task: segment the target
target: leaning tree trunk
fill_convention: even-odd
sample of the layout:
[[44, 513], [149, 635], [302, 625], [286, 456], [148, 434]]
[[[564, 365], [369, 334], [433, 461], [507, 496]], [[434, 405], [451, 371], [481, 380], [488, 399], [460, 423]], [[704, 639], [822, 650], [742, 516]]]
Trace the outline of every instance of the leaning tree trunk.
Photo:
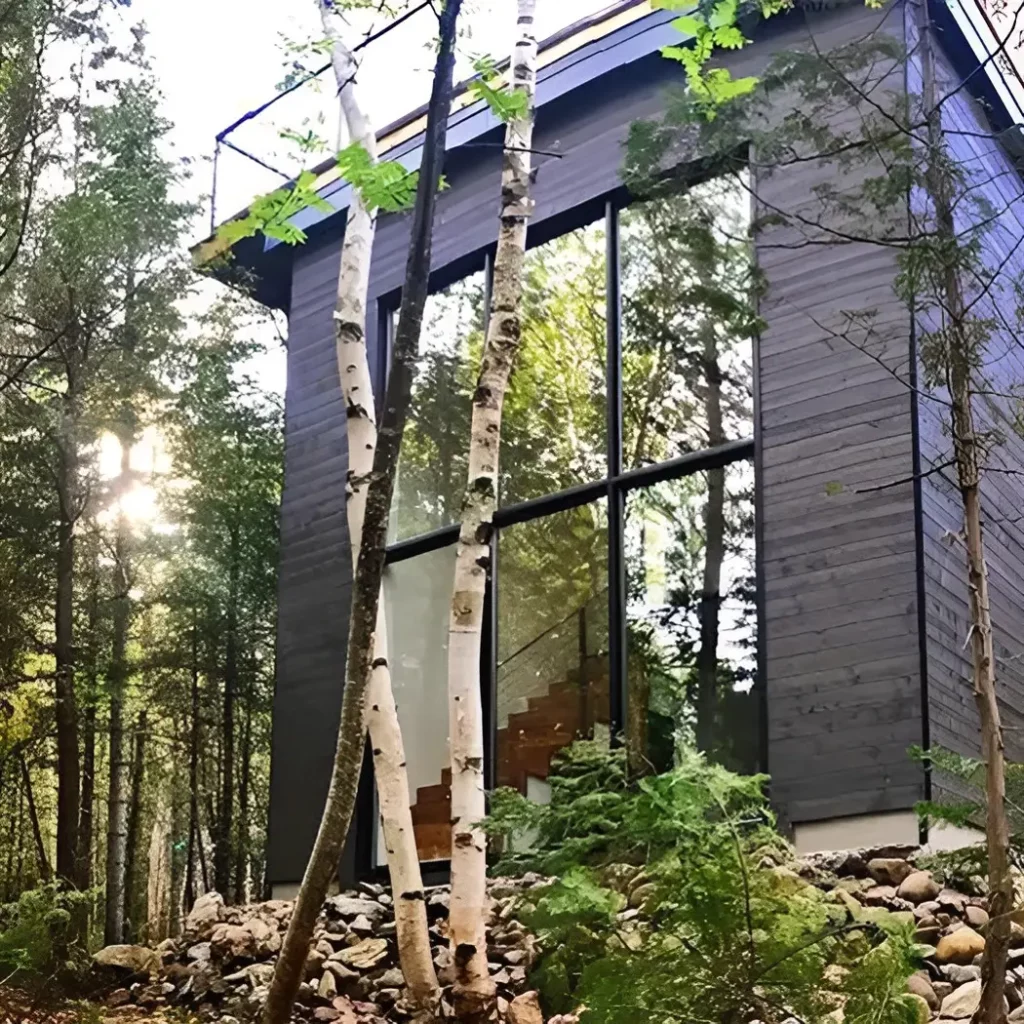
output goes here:
[[19, 752], [19, 757], [23, 783], [36, 853], [40, 880], [44, 882], [49, 882], [51, 878], [51, 872], [42, 833], [38, 811], [36, 806], [30, 772], [24, 754]]
[[521, 304], [527, 224], [531, 208], [530, 184], [537, 46], [534, 30], [535, 0], [518, 0], [518, 37], [512, 59], [514, 87], [528, 95], [527, 114], [507, 124], [503, 159], [499, 237], [494, 264], [493, 298], [480, 370], [473, 401], [467, 487], [464, 494], [449, 626], [449, 727], [452, 773], [452, 836], [449, 935], [455, 969], [454, 988], [455, 1012], [463, 1020], [483, 1020], [493, 1009], [496, 992], [488, 970], [486, 947], [486, 839], [478, 825], [485, 815], [483, 724], [480, 671], [481, 636], [494, 516], [497, 505], [498, 469], [503, 401], [521, 337]]
[[[115, 545], [115, 574], [113, 612], [113, 637], [110, 673], [108, 824], [107, 832], [105, 917], [104, 940], [107, 945], [123, 942], [125, 907], [125, 876], [127, 837], [127, 806], [129, 765], [124, 742], [124, 704], [128, 677], [127, 656], [127, 636], [130, 616], [129, 529], [127, 518], [122, 508], [118, 512]], [[120, 437], [122, 451], [118, 493], [122, 499], [130, 477], [130, 452], [133, 439], [127, 430]]]
[[968, 637], [971, 652], [973, 692], [980, 719], [982, 752], [986, 774], [986, 834], [990, 920], [981, 964], [982, 998], [972, 1020], [977, 1024], [1002, 1024], [1007, 1017], [1004, 993], [1014, 894], [1010, 862], [1010, 831], [1005, 802], [1005, 758], [1001, 719], [996, 692], [995, 666], [980, 488], [985, 454], [976, 427], [973, 404], [974, 371], [979, 355], [968, 302], [957, 262], [960, 254], [954, 215], [953, 184], [943, 156], [944, 143], [937, 89], [932, 25], [925, 0], [918, 0], [917, 15], [922, 75], [922, 101], [928, 130], [925, 187], [934, 211], [938, 251], [943, 262], [938, 281], [947, 343], [944, 368], [950, 402], [954, 459], [963, 508], [970, 626]]
[[[700, 634], [697, 661], [697, 721], [696, 736], [698, 749], [710, 756], [715, 746], [718, 703], [718, 649], [720, 624], [722, 564], [724, 559], [725, 523], [725, 469], [720, 467], [707, 471], [708, 494], [705, 515], [705, 557], [699, 613]], [[713, 323], [705, 327], [703, 362], [706, 392], [705, 406], [708, 424], [708, 445], [713, 448], [724, 443], [722, 408], [722, 374], [718, 359], [717, 340]]]
[[[387, 657], [388, 643], [384, 606], [381, 600], [374, 640], [373, 667], [365, 708], [365, 725], [370, 737], [382, 829], [395, 902], [397, 946], [410, 1000], [418, 1008], [434, 1007], [440, 995], [431, 952], [420, 865], [413, 825], [406, 759]], [[334, 317], [338, 368], [346, 406], [349, 459], [346, 507], [354, 572], [358, 565], [368, 489], [377, 443], [377, 428], [373, 386], [365, 341], [366, 299], [376, 220], [357, 195], [353, 195], [342, 252]], [[371, 124], [361, 110], [354, 91], [352, 54], [334, 33], [334, 67], [343, 113], [349, 136], [376, 161], [376, 140]], [[325, 17], [325, 28], [333, 32], [329, 19]]]
[[[440, 36], [410, 236], [409, 253], [383, 417], [367, 493], [360, 552], [353, 589], [344, 688], [335, 756], [328, 794], [314, 847], [293, 910], [264, 1009], [263, 1024], [285, 1024], [300, 985], [315, 923], [338, 863], [355, 806], [365, 737], [364, 707], [374, 663], [374, 636], [378, 621], [389, 517], [400, 446], [410, 398], [423, 311], [426, 302], [431, 256], [431, 242], [436, 195], [442, 168], [453, 87], [454, 53], [457, 20], [462, 0], [447, 0], [440, 16]], [[398, 893], [402, 899], [423, 901], [423, 893]]]

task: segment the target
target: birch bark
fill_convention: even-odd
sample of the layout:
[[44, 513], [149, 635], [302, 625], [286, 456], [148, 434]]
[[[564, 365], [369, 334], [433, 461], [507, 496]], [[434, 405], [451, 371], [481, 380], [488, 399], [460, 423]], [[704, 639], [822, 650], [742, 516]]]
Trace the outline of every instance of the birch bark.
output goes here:
[[[456, 26], [462, 0], [447, 0], [439, 16], [440, 38], [428, 111], [402, 300], [383, 417], [371, 472], [366, 482], [365, 510], [352, 598], [345, 682], [336, 748], [329, 789], [314, 847], [294, 907], [263, 1012], [263, 1024], [286, 1024], [302, 978], [314, 926], [336, 868], [355, 806], [366, 726], [364, 711], [374, 669], [374, 639], [378, 623], [388, 524], [399, 451], [410, 395], [430, 271], [432, 227], [452, 99]], [[343, 94], [352, 80], [350, 56], [334, 46], [335, 73], [345, 72]], [[336, 316], [338, 324], [362, 335], [363, 321]], [[400, 899], [422, 903], [423, 892], [400, 892]]]
[[[363, 714], [370, 737], [382, 825], [394, 899], [398, 952], [410, 1000], [417, 1007], [433, 1006], [439, 997], [439, 988], [431, 953], [422, 879], [412, 819], [406, 759], [387, 657], [388, 647], [384, 605], [380, 599], [373, 653], [373, 668]], [[348, 414], [349, 467], [347, 493], [347, 516], [351, 541], [353, 572], [358, 564], [368, 488], [377, 442], [376, 411], [364, 331], [369, 276], [376, 220], [354, 193], [343, 245], [334, 318], [339, 375]], [[353, 55], [338, 34], [325, 7], [320, 4], [324, 29], [332, 43], [332, 61], [344, 119], [351, 140], [360, 143], [373, 162], [377, 161], [376, 136], [356, 97], [354, 85], [356, 67]]]
[[465, 1020], [481, 1020], [489, 1014], [495, 1001], [495, 986], [489, 975], [486, 951], [487, 896], [486, 889], [486, 840], [477, 825], [485, 816], [483, 726], [479, 664], [485, 592], [491, 557], [490, 545], [497, 502], [498, 466], [503, 400], [520, 342], [522, 281], [528, 219], [531, 211], [530, 186], [537, 48], [534, 27], [535, 0], [518, 0], [518, 38], [512, 58], [513, 84], [529, 96], [526, 115], [507, 124], [503, 162], [499, 235], [494, 266], [493, 300], [478, 380], [473, 400], [468, 479], [463, 504], [449, 627], [449, 728], [452, 770], [452, 834], [450, 940], [455, 968], [454, 996], [456, 1015]]

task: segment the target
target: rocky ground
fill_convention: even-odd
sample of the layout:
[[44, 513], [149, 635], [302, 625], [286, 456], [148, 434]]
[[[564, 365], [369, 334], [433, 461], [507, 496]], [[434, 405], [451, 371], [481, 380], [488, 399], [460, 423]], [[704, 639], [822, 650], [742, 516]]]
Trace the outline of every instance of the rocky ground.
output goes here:
[[[135, 946], [108, 947], [95, 955], [106, 1011], [140, 1009], [150, 1014], [178, 1008], [197, 1018], [229, 1024], [253, 1019], [263, 1002], [292, 907], [282, 900], [229, 909], [215, 892], [201, 898], [188, 916], [183, 935], [152, 949]], [[851, 921], [868, 920], [881, 909], [901, 915], [915, 926], [917, 939], [929, 949], [924, 968], [911, 978], [907, 988], [920, 1006], [921, 1020], [967, 1021], [979, 1004], [980, 964], [988, 922], [985, 897], [951, 889], [915, 864], [915, 850], [888, 850], [824, 854], [778, 867], [830, 892], [848, 911]], [[329, 900], [319, 920], [296, 1012], [296, 1020], [355, 1024], [402, 1019], [405, 1015], [395, 943], [391, 896], [384, 886], [368, 883]], [[493, 911], [490, 934], [491, 972], [499, 988], [501, 1015], [516, 1024], [541, 1024], [534, 996], [526, 992], [528, 972], [537, 952], [534, 941], [515, 917], [515, 902], [522, 889], [545, 881], [530, 876], [519, 881], [497, 880], [492, 885]], [[443, 985], [451, 982], [446, 933], [448, 894], [445, 886], [428, 890], [427, 903], [434, 958]], [[1024, 928], [1014, 923], [1007, 984], [1010, 1020], [1024, 1022]], [[630, 905], [622, 912], [623, 928], [640, 927], [644, 879], [637, 869], [621, 865], [621, 887]]]

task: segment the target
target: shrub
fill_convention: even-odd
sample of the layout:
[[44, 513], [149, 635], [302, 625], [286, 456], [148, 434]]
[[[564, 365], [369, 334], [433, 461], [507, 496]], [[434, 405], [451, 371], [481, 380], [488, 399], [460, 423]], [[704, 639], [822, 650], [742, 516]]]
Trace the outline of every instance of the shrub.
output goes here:
[[[775, 828], [761, 776], [738, 776], [689, 752], [670, 773], [630, 780], [624, 753], [579, 742], [553, 763], [550, 804], [541, 807], [508, 790], [497, 792], [486, 828], [507, 850], [495, 871], [519, 874], [532, 870], [559, 877], [525, 896], [520, 912], [542, 947], [532, 976], [550, 1010], [565, 1013], [584, 1006], [584, 1024], [638, 1024], [642, 1022], [774, 1022], [793, 1017], [802, 1024], [841, 1020], [877, 1024], [915, 1024], [918, 1008], [903, 992], [917, 959], [911, 923], [881, 911], [855, 915], [842, 900], [811, 885], [784, 865], [791, 852]], [[526, 834], [533, 838], [528, 850], [521, 847]]]

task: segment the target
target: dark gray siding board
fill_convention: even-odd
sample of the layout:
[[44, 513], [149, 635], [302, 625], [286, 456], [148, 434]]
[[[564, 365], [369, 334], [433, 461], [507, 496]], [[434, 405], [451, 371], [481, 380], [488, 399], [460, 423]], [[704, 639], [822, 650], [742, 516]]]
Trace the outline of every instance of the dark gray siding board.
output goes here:
[[[762, 515], [769, 762], [774, 795], [793, 823], [909, 807], [923, 795], [923, 773], [906, 752], [923, 737], [912, 471], [912, 416], [910, 392], [897, 377], [909, 366], [910, 315], [893, 293], [894, 253], [868, 245], [782, 248], [798, 240], [792, 227], [769, 226], [758, 234], [758, 258], [769, 282], [761, 313], [768, 325], [760, 344]], [[798, 209], [819, 182], [838, 180], [834, 168], [805, 163], [759, 182], [757, 192], [766, 209]], [[841, 337], [843, 311], [877, 310], [876, 326], [886, 341], [883, 366]], [[860, 9], [846, 11], [842, 29], [853, 37], [871, 28], [872, 14]], [[838, 32], [820, 47], [840, 41]]]

